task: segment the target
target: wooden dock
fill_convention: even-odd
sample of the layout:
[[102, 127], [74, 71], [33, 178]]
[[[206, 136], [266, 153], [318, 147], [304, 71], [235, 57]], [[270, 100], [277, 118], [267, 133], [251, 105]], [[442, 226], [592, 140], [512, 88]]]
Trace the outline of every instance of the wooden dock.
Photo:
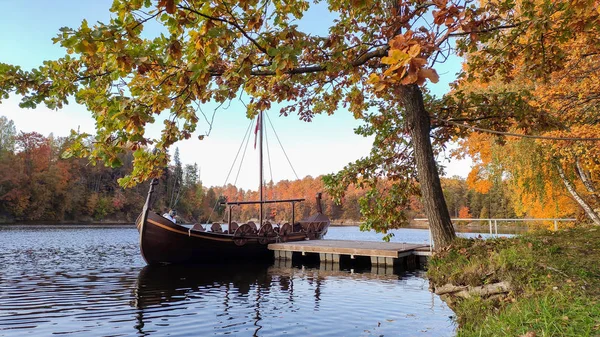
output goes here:
[[295, 252], [299, 253], [303, 256], [309, 254], [318, 254], [321, 261], [328, 262], [339, 263], [342, 256], [349, 256], [351, 260], [360, 257], [369, 257], [372, 265], [387, 265], [392, 266], [399, 263], [403, 259], [408, 259], [412, 257], [427, 256], [431, 254], [429, 245], [421, 244], [398, 243], [390, 242], [368, 241], [332, 240], [310, 240], [308, 241], [300, 241], [285, 243], [279, 243], [269, 244], [268, 248], [274, 252], [276, 259], [292, 259]]

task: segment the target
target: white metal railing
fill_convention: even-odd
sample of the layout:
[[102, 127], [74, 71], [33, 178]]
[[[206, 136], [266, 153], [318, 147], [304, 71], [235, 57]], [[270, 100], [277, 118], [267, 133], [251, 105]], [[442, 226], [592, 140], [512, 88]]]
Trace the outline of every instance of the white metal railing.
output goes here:
[[[578, 219], [570, 218], [529, 218], [515, 219], [501, 218], [497, 219], [487, 218], [451, 218], [451, 222], [460, 221], [476, 221], [481, 222], [488, 221], [490, 235], [494, 235], [498, 236], [498, 221], [512, 222], [523, 221], [523, 222], [530, 221], [554, 221], [554, 231], [558, 230], [558, 221], [575, 221]], [[433, 250], [433, 242], [431, 232], [429, 228], [430, 244], [430, 249]], [[429, 221], [428, 219], [424, 218], [417, 218], [413, 221]]]

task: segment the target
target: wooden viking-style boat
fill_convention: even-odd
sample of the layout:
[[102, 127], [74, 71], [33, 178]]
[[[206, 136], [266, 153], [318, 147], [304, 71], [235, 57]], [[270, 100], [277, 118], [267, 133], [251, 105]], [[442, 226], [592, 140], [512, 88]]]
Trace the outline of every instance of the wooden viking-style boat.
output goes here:
[[[165, 218], [152, 210], [152, 197], [155, 187], [158, 183], [158, 179], [153, 179], [142, 211], [136, 223], [140, 236], [140, 247], [142, 256], [149, 265], [159, 264], [180, 263], [208, 264], [213, 263], [233, 263], [243, 261], [265, 261], [273, 258], [273, 253], [266, 248], [270, 243], [321, 239], [326, 233], [330, 224], [329, 218], [322, 213], [321, 194], [317, 192], [317, 213], [296, 223], [294, 208], [296, 203], [304, 201], [304, 199], [263, 200], [263, 128], [262, 113], [259, 117], [260, 145], [259, 149], [260, 175], [260, 186], [259, 190], [260, 200], [256, 201], [240, 201], [222, 202], [228, 209], [228, 230], [223, 230], [220, 223], [215, 223], [207, 230], [201, 225], [195, 225], [190, 228], [175, 223]], [[267, 221], [263, 221], [263, 205], [273, 203], [290, 203], [292, 208], [292, 220], [275, 226]], [[232, 221], [232, 206], [250, 204], [259, 204], [259, 226], [251, 221], [239, 225]]]

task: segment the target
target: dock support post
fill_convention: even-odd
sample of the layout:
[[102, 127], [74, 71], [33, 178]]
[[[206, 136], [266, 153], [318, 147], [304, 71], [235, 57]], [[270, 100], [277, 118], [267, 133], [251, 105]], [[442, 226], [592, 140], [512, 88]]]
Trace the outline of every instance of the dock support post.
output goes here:
[[558, 229], [558, 221], [556, 220], [554, 220], [554, 231], [557, 231]]
[[389, 275], [393, 274], [394, 270], [394, 265], [395, 259], [391, 257], [385, 257], [371, 256], [371, 273], [382, 275]]
[[495, 235], [497, 238], [498, 234], [498, 230], [497, 219], [495, 219], [494, 222]]
[[292, 256], [293, 252], [291, 251], [285, 251], [275, 250], [274, 253], [275, 259], [280, 260], [292, 260]]
[[324, 271], [338, 271], [340, 270], [340, 266], [339, 263], [336, 263], [330, 260], [326, 261], [321, 261], [321, 263], [319, 265], [319, 270]]
[[491, 236], [493, 235], [492, 226], [492, 220], [490, 219], [488, 220], [489, 226], [489, 232]]
[[339, 263], [340, 259], [340, 255], [339, 254], [323, 253], [319, 253], [319, 257], [321, 262], [335, 263]]
[[292, 261], [289, 259], [275, 259], [274, 264], [272, 264], [276, 267], [281, 268], [291, 268], [292, 266]]
[[396, 260], [392, 257], [384, 257], [372, 256], [370, 257], [372, 266], [379, 265], [384, 265], [393, 266], [394, 264], [394, 260]]

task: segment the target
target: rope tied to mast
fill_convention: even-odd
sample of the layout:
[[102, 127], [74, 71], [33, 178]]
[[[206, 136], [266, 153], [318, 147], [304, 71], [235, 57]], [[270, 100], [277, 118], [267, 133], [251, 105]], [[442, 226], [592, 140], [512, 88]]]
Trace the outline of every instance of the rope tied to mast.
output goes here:
[[[234, 184], [237, 183], [237, 179], [241, 170], [241, 165], [245, 156], [250, 137], [250, 132], [251, 128], [254, 123], [255, 119], [251, 119], [249, 124], [246, 130], [243, 138], [239, 148], [229, 170], [225, 180], [223, 184], [223, 189], [225, 188], [231, 174], [239, 156], [241, 150], [245, 142], [246, 144], [239, 167]], [[210, 223], [213, 215], [220, 202], [221, 195], [216, 200], [214, 205], [208, 218], [208, 223]]]
[[[223, 191], [226, 187], [227, 183], [236, 164], [242, 148], [244, 148], [238, 167], [238, 170], [233, 185], [236, 186], [242, 167], [248, 147], [251, 135], [250, 131], [256, 120], [256, 124], [254, 132], [255, 134], [254, 147], [256, 150], [256, 147], [258, 132], [261, 131], [261, 148], [262, 146], [262, 134], [264, 133], [266, 143], [269, 168], [271, 181], [273, 181], [273, 172], [271, 162], [270, 151], [266, 129], [261, 125], [264, 119], [264, 115], [262, 119], [260, 113], [257, 117], [251, 120], [247, 128], [239, 148], [229, 170], [228, 174], [223, 185]], [[300, 179], [284, 147], [276, 131], [268, 113], [264, 112], [275, 136], [289, 165], [297, 180], [301, 180]], [[216, 200], [207, 221], [210, 223], [213, 215], [220, 203], [222, 195]], [[259, 193], [261, 194], [264, 183], [261, 172], [261, 179], [259, 189]], [[262, 160], [260, 164], [262, 171]]]
[[270, 125], [283, 152], [287, 161], [291, 168], [297, 180], [300, 180], [283, 146], [273, 125], [270, 118], [268, 113], [265, 113], [267, 117], [267, 119]]

